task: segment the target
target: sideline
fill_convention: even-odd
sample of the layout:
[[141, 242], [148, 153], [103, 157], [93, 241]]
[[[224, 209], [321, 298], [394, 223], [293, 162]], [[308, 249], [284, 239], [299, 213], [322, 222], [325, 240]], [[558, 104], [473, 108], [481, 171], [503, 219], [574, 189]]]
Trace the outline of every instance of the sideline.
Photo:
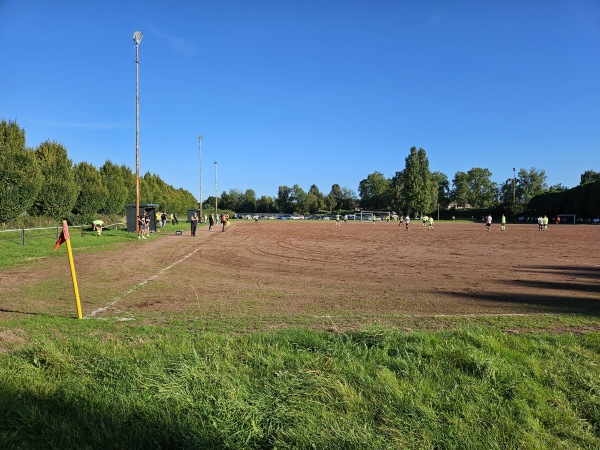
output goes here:
[[[136, 284], [121, 295], [113, 298], [106, 305], [95, 310], [84, 316], [84, 318], [94, 318], [98, 314], [105, 312], [127, 296], [145, 285], [150, 281], [154, 280], [174, 267], [185, 261], [197, 253], [206, 246], [206, 242], [203, 242], [195, 249], [178, 260], [163, 268], [153, 275]], [[121, 319], [117, 318], [117, 320], [128, 320], [126, 319]], [[219, 235], [220, 234], [216, 234], [215, 237]]]

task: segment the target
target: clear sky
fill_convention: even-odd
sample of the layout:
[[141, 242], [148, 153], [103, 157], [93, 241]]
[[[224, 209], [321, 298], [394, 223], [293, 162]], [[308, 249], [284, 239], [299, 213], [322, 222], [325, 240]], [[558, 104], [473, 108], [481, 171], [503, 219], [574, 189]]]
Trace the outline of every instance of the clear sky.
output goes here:
[[313, 183], [326, 195], [334, 183], [357, 192], [360, 181], [376, 170], [390, 177], [403, 168], [411, 146], [425, 148], [432, 170], [446, 173], [451, 181], [456, 172], [478, 167], [491, 169], [493, 181], [502, 182], [513, 176], [512, 168], [545, 169], [548, 183], [575, 187], [585, 170], [600, 171], [600, 2], [596, 0], [455, 0], [252, 0], [186, 1], [0, 0], [0, 119], [15, 120], [26, 132], [27, 145], [34, 148], [47, 139], [64, 145], [74, 163], [86, 161], [99, 168], [108, 160], [135, 168], [135, 30], [144, 32], [139, 49], [140, 137], [140, 172], [158, 174], [165, 182], [200, 196], [200, 154], [198, 136], [202, 137], [202, 186], [204, 199], [215, 193], [215, 160], [218, 192], [253, 189], [257, 195], [277, 196], [278, 186], [299, 184], [306, 192]]

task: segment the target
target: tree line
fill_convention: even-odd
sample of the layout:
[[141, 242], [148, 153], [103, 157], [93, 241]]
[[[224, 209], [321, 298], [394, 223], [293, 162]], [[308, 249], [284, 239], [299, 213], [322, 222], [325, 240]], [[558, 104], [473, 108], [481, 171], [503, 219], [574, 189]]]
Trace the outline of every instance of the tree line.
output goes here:
[[[28, 148], [25, 141], [25, 131], [14, 121], [8, 122], [4, 119], [0, 123], [0, 223], [6, 223], [24, 214], [32, 216], [43, 216], [57, 219], [67, 219], [70, 223], [79, 224], [91, 222], [97, 214], [110, 215], [125, 215], [126, 204], [136, 204], [136, 175], [125, 165], [117, 165], [108, 160], [100, 169], [86, 162], [74, 163], [68, 158], [67, 151], [63, 145], [50, 141], [43, 142], [36, 149]], [[159, 204], [161, 209], [177, 212], [182, 212], [197, 205], [196, 199], [190, 192], [183, 189], [176, 189], [164, 182], [158, 175], [147, 173], [140, 180], [140, 202]]]
[[[314, 214], [336, 211], [351, 211], [359, 208], [365, 210], [395, 211], [413, 215], [430, 214], [437, 209], [501, 211], [510, 215], [520, 215], [538, 207], [539, 202], [530, 208], [530, 202], [538, 196], [572, 191], [560, 184], [548, 187], [545, 172], [536, 168], [515, 170], [514, 177], [499, 183], [492, 181], [492, 173], [489, 169], [476, 167], [465, 172], [457, 171], [451, 182], [446, 174], [438, 171], [430, 171], [428, 158], [424, 149], [412, 147], [405, 159], [404, 169], [397, 171], [393, 177], [387, 179], [380, 171], [373, 172], [359, 182], [358, 195], [350, 189], [335, 183], [326, 195], [314, 183], [306, 193], [300, 186], [280, 186], [276, 197], [261, 196], [258, 200], [252, 188], [244, 192], [236, 188], [221, 194], [220, 203], [223, 208], [241, 212]], [[566, 205], [551, 207], [545, 202], [548, 214], [556, 214], [567, 211], [588, 216], [599, 215], [598, 207], [569, 209]], [[600, 181], [600, 173], [589, 170], [581, 175], [581, 185], [592, 184]], [[578, 203], [593, 205], [593, 201], [584, 200]], [[214, 196], [207, 200], [208, 205], [214, 204]]]
[[[499, 184], [493, 181], [490, 169], [476, 167], [464, 172], [458, 171], [451, 181], [445, 173], [430, 170], [428, 158], [424, 149], [412, 147], [405, 159], [405, 166], [388, 179], [378, 170], [359, 182], [358, 193], [349, 188], [334, 183], [328, 193], [323, 193], [314, 183], [306, 192], [297, 184], [291, 186], [279, 186], [276, 197], [263, 196], [258, 199], [253, 189], [224, 191], [217, 200], [213, 195], [203, 201], [203, 209], [211, 210], [217, 202], [219, 209], [247, 213], [319, 214], [336, 211], [371, 210], [390, 210], [413, 215], [430, 214], [439, 208], [499, 211], [517, 215], [542, 207], [549, 213], [571, 212], [589, 217], [598, 215], [599, 202], [595, 201], [597, 188], [580, 188], [585, 185], [600, 185], [600, 173], [589, 170], [582, 174], [580, 186], [574, 190], [561, 185], [547, 186], [545, 172], [536, 168], [515, 170], [514, 176]], [[3, 120], [0, 124], [0, 223], [5, 223], [24, 214], [62, 219], [66, 218], [72, 223], [89, 223], [97, 214], [120, 215], [125, 214], [125, 205], [136, 203], [136, 177], [128, 167], [107, 161], [98, 169], [85, 161], [75, 164], [68, 158], [67, 151], [60, 143], [45, 141], [34, 149], [26, 147], [25, 132], [16, 123]], [[160, 210], [182, 213], [199, 205], [191, 192], [168, 185], [158, 175], [147, 173], [140, 178], [140, 203], [158, 204]]]

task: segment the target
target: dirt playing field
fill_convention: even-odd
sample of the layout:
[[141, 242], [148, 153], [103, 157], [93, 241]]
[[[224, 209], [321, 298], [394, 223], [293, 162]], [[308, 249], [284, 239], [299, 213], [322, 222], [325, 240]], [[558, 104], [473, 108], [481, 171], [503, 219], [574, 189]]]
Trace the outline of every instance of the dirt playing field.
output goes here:
[[[224, 231], [209, 232], [202, 226], [193, 238], [185, 227], [182, 235], [161, 235], [120, 245], [115, 251], [87, 254], [74, 247], [77, 276], [84, 316], [88, 318], [131, 320], [150, 322], [177, 320], [245, 324], [248, 328], [259, 329], [298, 325], [337, 329], [354, 328], [372, 323], [397, 324], [409, 316], [413, 323], [447, 315], [476, 317], [525, 314], [576, 314], [596, 318], [600, 330], [600, 226], [551, 226], [547, 232], [539, 232], [536, 225], [509, 225], [504, 233], [497, 224], [488, 233], [483, 223], [435, 223], [433, 232], [414, 220], [407, 232], [396, 223], [341, 223], [339, 227], [332, 221], [272, 221], [235, 221]], [[26, 314], [75, 315], [74, 298], [66, 254], [63, 258], [47, 259], [1, 273], [0, 287], [5, 294], [0, 309], [0, 319]]]

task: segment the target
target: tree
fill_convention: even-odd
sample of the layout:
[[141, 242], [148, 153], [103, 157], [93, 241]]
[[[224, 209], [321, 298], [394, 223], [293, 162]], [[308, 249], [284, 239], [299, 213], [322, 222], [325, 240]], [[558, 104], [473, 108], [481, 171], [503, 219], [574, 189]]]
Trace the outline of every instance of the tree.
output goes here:
[[79, 186], [79, 193], [73, 209], [73, 213], [80, 217], [81, 223], [88, 223], [95, 219], [94, 217], [106, 203], [108, 192], [102, 181], [102, 177], [99, 171], [92, 165], [85, 162], [81, 162], [74, 166], [73, 170], [75, 175], [75, 179]]
[[267, 196], [262, 195], [258, 200], [257, 205], [257, 212], [263, 213], [267, 213], [276, 212], [276, 202], [274, 198]]
[[580, 186], [581, 185], [598, 181], [600, 181], [600, 172], [596, 172], [592, 170], [588, 170], [581, 174], [580, 182]]
[[290, 191], [289, 199], [291, 203], [292, 212], [297, 213], [305, 213], [304, 204], [306, 198], [306, 194], [301, 187], [297, 184], [295, 184]]
[[329, 207], [329, 211], [340, 207], [342, 199], [342, 193], [341, 188], [339, 184], [333, 184], [330, 191], [329, 196], [330, 196], [326, 202], [328, 207]]
[[100, 212], [106, 214], [121, 214], [125, 213], [125, 205], [128, 193], [126, 182], [120, 169], [117, 165], [114, 164], [108, 159], [99, 171], [102, 179], [102, 184], [106, 187], [107, 193], [105, 204], [101, 207]]
[[312, 214], [317, 214], [320, 210], [324, 208], [324, 196], [314, 183], [309, 189], [306, 196], [305, 201], [305, 210]]
[[356, 193], [352, 190], [346, 187], [342, 187], [340, 191], [340, 204], [337, 206], [341, 209], [346, 210], [353, 210], [356, 205], [357, 197]]
[[435, 185], [437, 202], [441, 207], [446, 208], [450, 205], [450, 184], [447, 175], [441, 172], [437, 171], [431, 174], [433, 183], [434, 182]]
[[429, 163], [424, 149], [420, 148], [418, 149], [413, 146], [410, 150], [410, 154], [405, 158], [404, 181], [403, 198], [408, 212], [421, 214], [430, 212], [433, 209], [436, 199], [433, 198], [431, 176], [429, 169]]
[[240, 211], [248, 213], [253, 213], [256, 211], [257, 205], [256, 195], [255, 191], [251, 189], [247, 189], [245, 193], [240, 197]]
[[368, 175], [366, 179], [361, 180], [359, 184], [360, 205], [363, 209], [382, 210], [389, 209], [390, 199], [390, 181], [381, 173], [376, 171]]
[[40, 167], [43, 178], [43, 184], [31, 208], [31, 212], [35, 214], [49, 216], [55, 219], [64, 219], [70, 215], [79, 194], [79, 187], [75, 179], [74, 173], [72, 169], [72, 161], [68, 158], [66, 149], [61, 145], [55, 142], [45, 141], [35, 151], [36, 159]]
[[391, 180], [390, 185], [390, 202], [392, 209], [399, 213], [405, 211], [405, 206], [403, 194], [404, 188], [404, 171], [398, 171]]
[[291, 190], [288, 186], [282, 185], [284, 186], [279, 186], [278, 191], [278, 195], [275, 202], [279, 211], [283, 213], [292, 213], [293, 211], [292, 203], [290, 198], [291, 194]]
[[463, 208], [468, 206], [468, 175], [464, 172], [460, 171], [456, 173], [452, 182], [453, 187], [451, 193], [451, 201], [455, 203], [457, 207], [461, 207]]
[[516, 194], [517, 211], [523, 211], [532, 198], [547, 191], [547, 186], [545, 182], [546, 178], [545, 171], [532, 168], [530, 170], [520, 169], [517, 175]]
[[467, 194], [467, 202], [474, 208], [479, 208], [481, 209], [490, 208], [496, 205], [498, 196], [498, 187], [491, 179], [492, 174], [489, 169], [479, 168], [472, 168], [467, 174], [467, 185], [468, 189]]
[[7, 122], [3, 119], [0, 123], [0, 224], [12, 220], [31, 207], [40, 190], [42, 182], [41, 175], [34, 152], [25, 147], [25, 132], [14, 122]]

